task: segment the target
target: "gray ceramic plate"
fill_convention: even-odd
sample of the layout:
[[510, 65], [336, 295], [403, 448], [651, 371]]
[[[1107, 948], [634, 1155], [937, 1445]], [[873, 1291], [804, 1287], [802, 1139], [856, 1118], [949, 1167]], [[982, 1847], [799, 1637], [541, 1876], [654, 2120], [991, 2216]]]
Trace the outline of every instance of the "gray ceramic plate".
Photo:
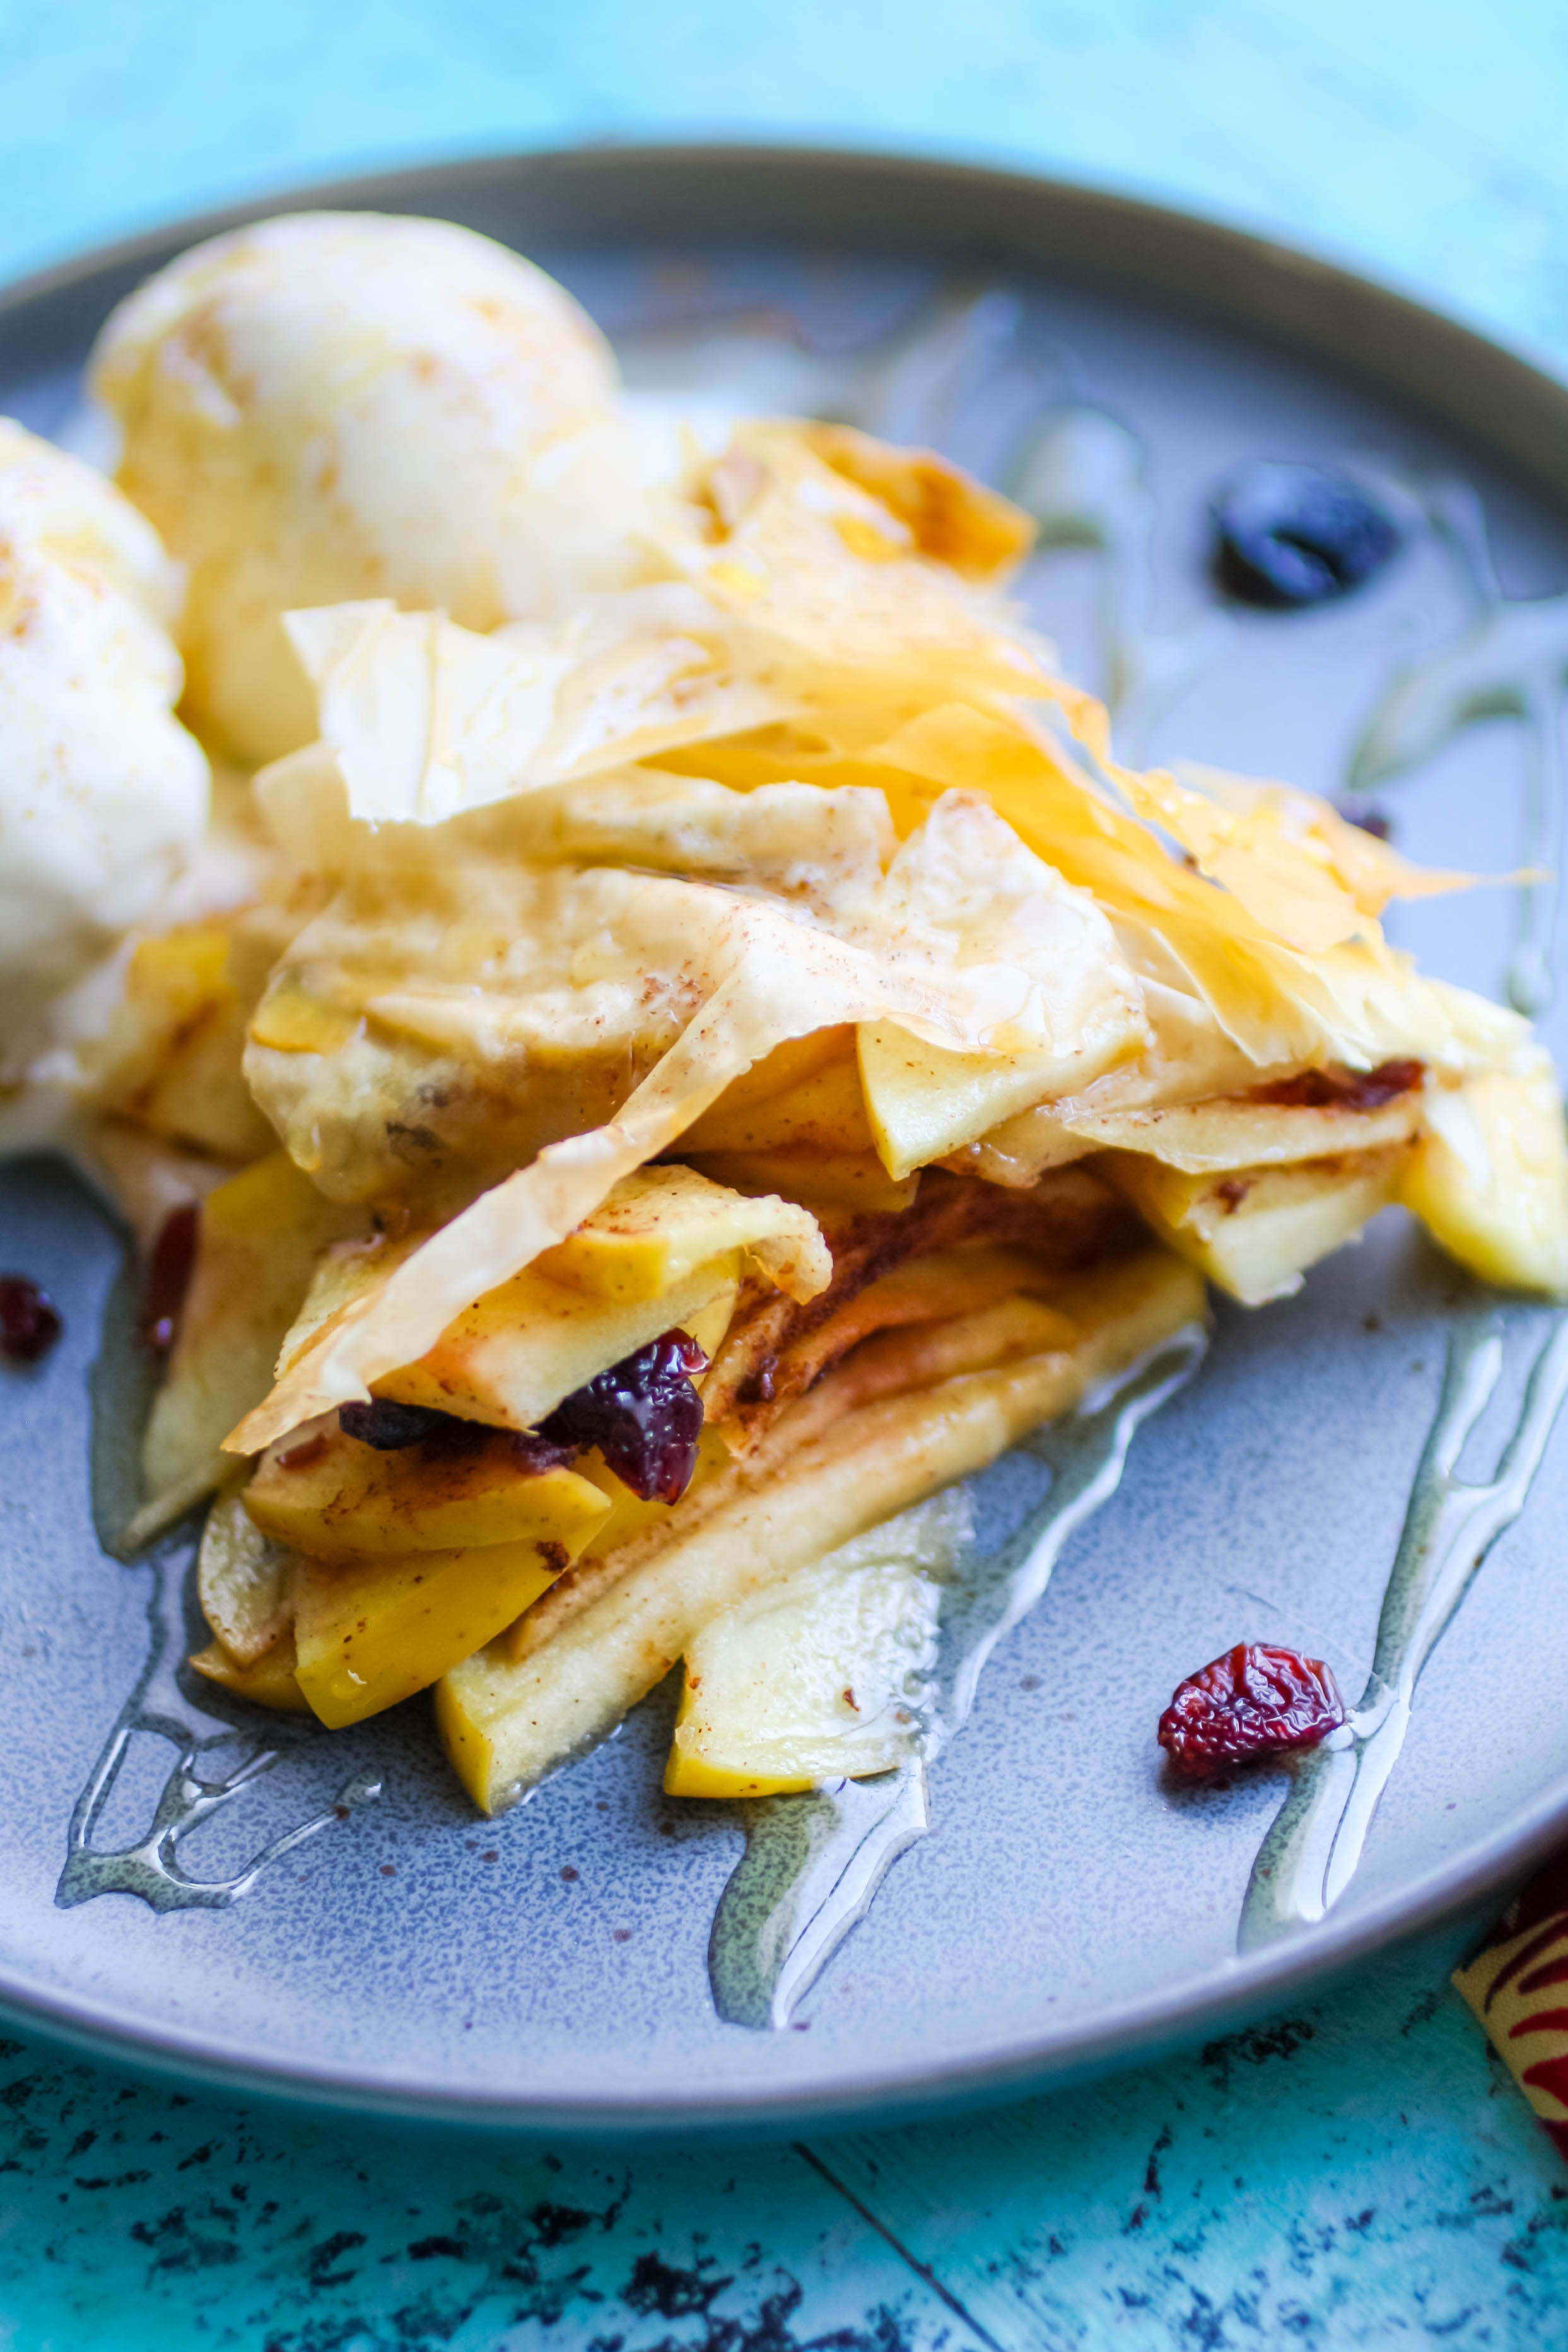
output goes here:
[[[1185, 1795], [1161, 1781], [1152, 1727], [1176, 1678], [1241, 1638], [1303, 1646], [1359, 1692], [1452, 1342], [1498, 1384], [1459, 1469], [1482, 1481], [1520, 1422], [1524, 1373], [1557, 1318], [1483, 1298], [1391, 1213], [1292, 1300], [1251, 1316], [1222, 1310], [1207, 1365], [1138, 1433], [1121, 1487], [1068, 1543], [1049, 1593], [996, 1645], [968, 1722], [930, 1771], [930, 1822], [812, 1984], [808, 1970], [911, 1827], [919, 1790], [798, 1810], [758, 1833], [815, 1858], [792, 1925], [766, 1875], [729, 1919], [765, 1976], [795, 1950], [773, 2032], [721, 2018], [709, 1983], [710, 1931], [743, 1843], [729, 1807], [666, 1801], [658, 1787], [672, 1693], [502, 1823], [477, 1823], [444, 1769], [422, 1702], [351, 1735], [288, 1737], [270, 1769], [247, 1773], [258, 1726], [205, 1711], [177, 1673], [188, 1535], [155, 1563], [119, 1566], [93, 1537], [91, 1477], [111, 1501], [125, 1439], [119, 1241], [58, 1162], [31, 1161], [3, 1175], [4, 1262], [42, 1276], [65, 1308], [68, 1336], [46, 1366], [0, 1383], [0, 1548], [7, 1734], [0, 1878], [0, 1996], [33, 2026], [185, 2074], [402, 2113], [599, 2130], [787, 2122], [1001, 2095], [1231, 2021], [1502, 1883], [1568, 1822], [1568, 1627], [1558, 1553], [1568, 1486], [1564, 1433], [1433, 1654], [1357, 1871], [1341, 1886], [1354, 1824], [1342, 1832], [1319, 1924], [1266, 1934], [1279, 1885], [1323, 1891], [1321, 1834], [1372, 1789], [1400, 1709], [1373, 1696], [1363, 1745], [1295, 1784], [1296, 1843], [1253, 1896], [1254, 1942], [1238, 1956], [1237, 1931], [1255, 1855], [1289, 1784], [1276, 1772]], [[1508, 868], [1520, 860], [1530, 782], [1551, 800], [1568, 625], [1548, 602], [1568, 578], [1568, 393], [1436, 315], [1294, 254], [1112, 197], [989, 173], [856, 156], [682, 150], [492, 162], [326, 191], [308, 200], [446, 214], [512, 241], [562, 275], [618, 338], [643, 387], [847, 413], [1024, 484], [1049, 523], [1027, 593], [1080, 676], [1112, 672], [1133, 746], [1345, 791], [1357, 744], [1403, 846], [1445, 864]], [[1357, 468], [1401, 520], [1402, 556], [1363, 594], [1299, 616], [1222, 611], [1207, 575], [1206, 500], [1228, 473], [1260, 456]], [[82, 355], [110, 302], [211, 221], [38, 280], [0, 303], [0, 405], [47, 433], [69, 427]], [[1520, 903], [1509, 889], [1428, 904], [1401, 932], [1436, 971], [1495, 992], [1516, 955]], [[1025, 1553], [1046, 1478], [1026, 1460], [987, 1488], [984, 1540]], [[1434, 1499], [1468, 1559], [1521, 1498]], [[1053, 1457], [1058, 1503], [1100, 1438], [1080, 1428]], [[318, 1822], [230, 1900], [263, 1847]], [[100, 1768], [117, 1722], [129, 1729], [112, 1777]], [[178, 1894], [166, 1910], [106, 1885]], [[201, 1822], [198, 1781], [230, 1791]]]

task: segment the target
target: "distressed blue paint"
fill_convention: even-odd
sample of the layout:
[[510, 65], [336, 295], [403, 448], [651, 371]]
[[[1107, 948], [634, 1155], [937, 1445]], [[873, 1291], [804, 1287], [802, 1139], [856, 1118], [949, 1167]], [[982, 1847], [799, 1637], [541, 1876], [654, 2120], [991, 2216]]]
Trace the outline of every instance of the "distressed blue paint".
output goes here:
[[[17, 2042], [0, 2059], [0, 2343], [20, 2347], [231, 2346], [244, 2352], [466, 2352], [527, 2344], [782, 2351], [816, 2340], [878, 2347], [1307, 2344], [1549, 2344], [1568, 2335], [1568, 2179], [1443, 1981], [1450, 1950], [1434, 1944], [1367, 1972], [1350, 1992], [1274, 2030], [1006, 2114], [790, 2148], [603, 2154], [500, 2149], [188, 2101]], [[1012, 159], [1134, 184], [1337, 249], [1568, 362], [1568, 16], [1550, 0], [1477, 11], [1451, 0], [731, 0], [626, 1], [304, 0], [117, 1], [69, 11], [0, 0], [0, 278], [161, 216], [312, 175], [458, 149], [706, 130], [855, 138]]]
[[251, 2352], [521, 2352], [547, 2322], [552, 2350], [788, 2352], [829, 2338], [848, 2352], [1115, 2346], [1383, 2345], [1397, 2333], [1472, 2352], [1513, 2342], [1552, 2343], [1568, 2303], [1568, 2179], [1443, 1979], [1453, 1939], [1381, 1963], [1346, 1994], [1153, 2068], [992, 2115], [789, 2147], [607, 2150], [521, 2148], [308, 2119], [176, 2095], [11, 2042], [0, 2056], [0, 2339], [27, 2351], [102, 2345], [132, 2352], [227, 2345]]

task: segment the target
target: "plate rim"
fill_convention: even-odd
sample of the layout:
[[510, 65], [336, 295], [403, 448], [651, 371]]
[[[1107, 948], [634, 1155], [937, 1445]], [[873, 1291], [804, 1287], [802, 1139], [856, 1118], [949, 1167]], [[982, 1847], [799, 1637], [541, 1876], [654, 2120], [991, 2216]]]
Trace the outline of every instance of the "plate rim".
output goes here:
[[[86, 304], [119, 299], [104, 281], [134, 281], [195, 241], [284, 212], [321, 209], [436, 210], [462, 194], [533, 195], [542, 244], [584, 239], [626, 233], [629, 218], [643, 242], [688, 233], [705, 241], [821, 233], [860, 249], [967, 252], [1066, 276], [1282, 345], [1458, 431], [1547, 500], [1568, 509], [1568, 382], [1540, 359], [1394, 285], [1278, 238], [1118, 189], [1020, 169], [879, 147], [685, 141], [585, 144], [465, 155], [278, 190], [115, 240], [0, 287], [0, 375], [15, 329], [57, 309], [68, 332]], [[825, 2086], [565, 2101], [370, 2078], [353, 2067], [268, 2059], [216, 2035], [147, 2023], [0, 1963], [0, 2019], [80, 2054], [214, 2090], [334, 2112], [489, 2131], [595, 2138], [781, 2136], [807, 2126], [895, 2121], [1004, 2103], [1119, 2068], [1269, 2013], [1286, 2000], [1486, 1902], [1568, 1832], [1568, 1775], [1562, 1775], [1501, 1831], [1398, 1894], [1232, 1963], [1226, 1972], [1128, 2000], [1080, 2029], [1026, 2037], [984, 2058], [877, 2068]], [[719, 238], [698, 201], [716, 177], [742, 191]]]
[[1473, 1854], [1467, 1865], [1427, 1873], [1415, 1888], [1233, 1961], [1220, 1991], [1210, 1979], [1191, 1979], [1170, 1993], [1127, 2001], [1104, 2019], [1047, 2042], [1026, 2039], [984, 2060], [962, 2059], [917, 2070], [889, 2067], [797, 2092], [721, 2091], [689, 2101], [658, 2092], [641, 2098], [563, 2100], [435, 2090], [411, 2076], [401, 2084], [343, 2067], [268, 2061], [211, 2034], [141, 2024], [130, 2016], [0, 1977], [0, 2018], [74, 2053], [121, 2064], [138, 2074], [318, 2112], [524, 2136], [591, 2139], [773, 2138], [807, 2127], [877, 2127], [1005, 2105], [1101, 2076], [1266, 2020], [1305, 1990], [1318, 1998], [1354, 1968], [1475, 1911], [1561, 1842], [1568, 1819], [1568, 1774], [1563, 1774], [1519, 1822]]
[[[132, 283], [194, 243], [281, 214], [323, 209], [416, 211], [422, 193], [438, 184], [479, 196], [489, 188], [526, 186], [541, 219], [541, 241], [571, 242], [550, 219], [601, 217], [600, 234], [628, 218], [633, 182], [650, 175], [658, 184], [636, 189], [636, 220], [644, 238], [686, 232], [715, 244], [784, 231], [878, 247], [1016, 261], [1093, 283], [1289, 348], [1488, 446], [1494, 458], [1568, 508], [1568, 373], [1550, 355], [1447, 309], [1422, 290], [1283, 236], [1116, 186], [1004, 163], [972, 162], [898, 146], [679, 138], [500, 149], [275, 188], [256, 197], [182, 215], [0, 284], [0, 368], [11, 323], [25, 311], [63, 303], [110, 275]], [[715, 231], [702, 187], [718, 172], [729, 180], [727, 222]], [[850, 233], [834, 226], [851, 190], [857, 205]]]

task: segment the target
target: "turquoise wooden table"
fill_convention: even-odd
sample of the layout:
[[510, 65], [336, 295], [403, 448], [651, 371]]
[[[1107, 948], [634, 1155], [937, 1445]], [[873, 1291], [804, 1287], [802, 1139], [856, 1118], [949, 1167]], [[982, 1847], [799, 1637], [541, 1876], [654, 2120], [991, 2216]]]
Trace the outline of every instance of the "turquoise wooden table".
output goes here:
[[[1180, 2347], [1568, 2343], [1568, 2175], [1447, 1984], [1458, 1930], [1388, 1958], [1323, 2001], [1157, 2066], [996, 2114], [791, 2146], [601, 2148], [462, 2141], [188, 2097], [17, 2041], [0, 2042], [0, 2345], [22, 2352], [231, 2347], [246, 2352], [483, 2352], [544, 2342], [565, 2352], [792, 2352], [792, 2347]], [[221, 0], [108, 0], [70, 9], [0, 0], [0, 279], [159, 218], [337, 172], [470, 149], [694, 131], [821, 136], [1007, 159], [1131, 185], [1318, 245], [1457, 308], [1568, 370], [1568, 14], [1553, 0], [270, 0], [264, 9]]]

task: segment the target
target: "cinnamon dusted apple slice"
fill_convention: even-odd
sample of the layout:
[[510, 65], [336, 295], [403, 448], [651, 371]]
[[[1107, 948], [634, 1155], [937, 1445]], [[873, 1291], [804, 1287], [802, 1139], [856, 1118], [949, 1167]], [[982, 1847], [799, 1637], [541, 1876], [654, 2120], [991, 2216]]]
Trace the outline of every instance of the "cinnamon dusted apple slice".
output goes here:
[[1085, 1147], [1134, 1151], [1189, 1174], [1217, 1174], [1335, 1159], [1409, 1141], [1423, 1127], [1428, 1106], [1420, 1065], [1405, 1061], [1338, 1088], [1312, 1084], [1321, 1073], [1254, 1090], [1252, 1095], [1097, 1115], [1077, 1112], [1062, 1123]]
[[[770, 1055], [760, 1069], [734, 1084], [683, 1136], [679, 1149], [717, 1183], [862, 1213], [898, 1212], [910, 1204], [916, 1186], [911, 1176], [890, 1177], [879, 1156], [865, 1102], [852, 1031], [847, 1027], [795, 1042]], [[785, 1083], [769, 1085], [770, 1076], [785, 1075]], [[817, 1058], [808, 1060], [805, 1048], [818, 1047]]]
[[731, 1150], [693, 1154], [703, 1173], [716, 1182], [780, 1195], [819, 1211], [847, 1211], [857, 1214], [896, 1213], [908, 1208], [914, 1199], [919, 1177], [890, 1178], [876, 1152], [819, 1151], [803, 1144], [755, 1153]]
[[573, 1234], [534, 1263], [540, 1275], [591, 1297], [628, 1302], [664, 1300], [681, 1284], [735, 1253], [746, 1254], [764, 1276], [791, 1292], [807, 1295], [826, 1283], [832, 1266], [814, 1218], [794, 1202], [772, 1196], [752, 1197], [712, 1182], [689, 1166], [667, 1165], [643, 1168], [619, 1181], [601, 1209]]
[[1094, 1164], [1127, 1197], [1155, 1233], [1194, 1263], [1219, 1287], [1249, 1307], [1289, 1295], [1299, 1288], [1304, 1269], [1354, 1238], [1376, 1213], [1397, 1197], [1408, 1154], [1407, 1147], [1394, 1144], [1382, 1150], [1291, 1166], [1268, 1166], [1237, 1170], [1226, 1175], [1193, 1174], [1136, 1153], [1110, 1153]]
[[428, 1442], [384, 1451], [349, 1436], [330, 1419], [268, 1449], [243, 1496], [245, 1512], [262, 1534], [320, 1562], [349, 1562], [368, 1557], [525, 1543], [544, 1547], [562, 1568], [584, 1550], [610, 1511], [609, 1496], [573, 1470], [547, 1461], [507, 1433], [472, 1425], [472, 1440], [449, 1451]]

